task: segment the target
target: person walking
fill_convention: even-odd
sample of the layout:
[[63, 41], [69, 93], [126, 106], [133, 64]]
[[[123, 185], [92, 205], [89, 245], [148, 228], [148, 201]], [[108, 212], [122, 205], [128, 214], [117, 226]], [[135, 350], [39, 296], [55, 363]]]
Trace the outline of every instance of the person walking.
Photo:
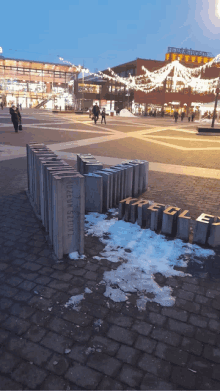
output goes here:
[[4, 104], [3, 106], [3, 102], [1, 102], [1, 107], [3, 111]]
[[176, 110], [174, 113], [175, 122], [177, 122], [178, 118], [178, 112]]
[[16, 108], [13, 104], [12, 108], [10, 108], [11, 119], [14, 126], [15, 132], [18, 132], [18, 127], [20, 122], [21, 124], [21, 116], [18, 108]]
[[103, 119], [106, 125], [106, 121], [105, 116], [106, 118], [105, 108], [104, 107], [101, 114], [102, 116], [101, 123], [102, 123]]
[[189, 111], [188, 117], [188, 121], [189, 123], [191, 119], [191, 115]]
[[191, 116], [191, 121], [193, 122], [195, 117], [195, 113], [193, 112]]
[[181, 112], [181, 120], [182, 122], [185, 116], [185, 112], [183, 112], [185, 111]]
[[93, 106], [93, 111], [94, 119], [95, 125], [97, 121], [99, 116], [99, 108], [97, 104], [97, 103]]

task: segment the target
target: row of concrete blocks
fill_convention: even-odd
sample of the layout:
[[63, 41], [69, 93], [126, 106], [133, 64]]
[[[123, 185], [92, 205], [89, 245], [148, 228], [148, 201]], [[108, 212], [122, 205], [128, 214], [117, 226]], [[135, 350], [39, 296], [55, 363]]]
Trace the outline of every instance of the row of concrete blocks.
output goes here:
[[98, 170], [102, 170], [103, 169], [103, 165], [98, 161], [90, 154], [77, 154], [77, 170], [81, 175], [92, 173]]
[[45, 228], [45, 230], [49, 235], [50, 242], [58, 259], [62, 259], [64, 254], [68, 254], [77, 250], [80, 254], [84, 254], [84, 228], [85, 206], [85, 178], [64, 161], [58, 158], [56, 154], [43, 144], [32, 143], [33, 144], [26, 145], [27, 153], [28, 191], [35, 208], [36, 212], [40, 217]]
[[[140, 227], [145, 228], [149, 228], [152, 230], [165, 235], [176, 237], [185, 241], [189, 241], [190, 228], [191, 218], [188, 210], [181, 211], [181, 208], [170, 206], [166, 207], [164, 204], [154, 203], [144, 199], [139, 200], [136, 198], [128, 197], [128, 198], [121, 200], [119, 204], [119, 219], [123, 219], [132, 223], [137, 222]], [[193, 243], [208, 245], [212, 247], [216, 247], [220, 245], [220, 218], [215, 216], [209, 215], [203, 213], [197, 218], [193, 234]]]
[[125, 161], [120, 164], [104, 169], [94, 170], [93, 163], [86, 163], [90, 157], [92, 161], [92, 155], [77, 155], [77, 169], [83, 173], [85, 178], [85, 208], [86, 212], [96, 212], [100, 213], [118, 205], [120, 201], [126, 197], [136, 197], [138, 196], [147, 190], [149, 164], [147, 161], [137, 160]]

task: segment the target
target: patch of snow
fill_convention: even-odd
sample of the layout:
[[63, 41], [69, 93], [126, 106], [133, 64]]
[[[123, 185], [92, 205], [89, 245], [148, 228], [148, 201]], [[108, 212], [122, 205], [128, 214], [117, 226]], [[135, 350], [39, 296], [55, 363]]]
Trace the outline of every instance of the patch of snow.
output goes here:
[[[154, 274], [159, 272], [166, 277], [171, 276], [187, 276], [184, 272], [175, 270], [174, 266], [186, 267], [189, 260], [193, 261], [196, 256], [203, 259], [215, 254], [214, 250], [204, 249], [195, 244], [185, 243], [179, 239], [167, 240], [164, 235], [159, 235], [149, 229], [141, 229], [138, 225], [123, 221], [113, 217], [111, 220], [105, 220], [107, 215], [95, 213], [88, 213], [86, 217], [85, 227], [87, 234], [93, 235], [99, 237], [101, 242], [106, 245], [101, 255], [112, 262], [117, 262], [122, 261], [121, 265], [115, 270], [104, 273], [103, 278], [106, 284], [106, 289], [104, 296], [109, 298], [116, 302], [128, 301], [128, 293], [137, 293], [141, 292], [142, 296], [137, 301], [137, 305], [140, 310], [144, 309], [147, 301], [154, 301], [165, 306], [172, 306], [175, 302], [175, 298], [171, 296], [172, 292], [172, 288], [166, 286], [162, 288], [158, 285], [154, 279]], [[152, 292], [154, 298], [151, 299], [145, 295]], [[103, 238], [103, 234], [108, 234], [108, 238]], [[126, 252], [129, 248], [132, 252]]]
[[88, 294], [92, 293], [92, 289], [91, 291], [87, 286], [85, 289], [85, 293], [89, 293]]
[[104, 320], [99, 319], [94, 322], [94, 326], [98, 327], [102, 325], [103, 321]]
[[87, 257], [85, 255], [81, 255], [76, 251], [71, 253], [70, 252], [69, 257], [71, 259], [75, 259], [73, 260], [79, 259], [83, 259]]
[[84, 297], [84, 294], [82, 294], [80, 295], [72, 296], [69, 300], [64, 306], [67, 308], [69, 306], [71, 306], [73, 310], [79, 311], [80, 307], [78, 307], [82, 299], [83, 301]]
[[69, 354], [71, 351], [71, 349], [65, 349], [65, 354]]
[[135, 115], [133, 115], [130, 111], [126, 109], [123, 109], [121, 110], [119, 115], [123, 117], [135, 117]]
[[95, 256], [93, 256], [93, 259], [100, 260], [105, 259], [103, 257]]

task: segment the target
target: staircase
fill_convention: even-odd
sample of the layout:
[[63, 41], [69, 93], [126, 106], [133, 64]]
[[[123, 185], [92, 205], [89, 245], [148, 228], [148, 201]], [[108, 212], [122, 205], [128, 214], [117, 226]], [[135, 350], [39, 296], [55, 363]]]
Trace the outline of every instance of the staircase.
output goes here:
[[44, 100], [36, 106], [33, 108], [37, 109], [41, 108], [43, 106], [51, 100], [51, 97], [50, 99], [46, 99]]

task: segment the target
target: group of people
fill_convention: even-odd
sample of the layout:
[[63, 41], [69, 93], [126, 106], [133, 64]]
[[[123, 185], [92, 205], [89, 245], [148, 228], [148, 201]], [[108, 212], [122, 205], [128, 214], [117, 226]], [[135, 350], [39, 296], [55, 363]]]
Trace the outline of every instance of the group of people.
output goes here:
[[[96, 123], [99, 118], [100, 113], [100, 109], [98, 105], [97, 106], [97, 102], [93, 107], [92, 111], [93, 115], [93, 117], [92, 119], [94, 119], [95, 125]], [[102, 118], [101, 120], [101, 124], [103, 121], [104, 120], [105, 125], [106, 123], [106, 114], [105, 109], [104, 107], [101, 113]], [[90, 111], [90, 115], [91, 117], [91, 113]]]
[[19, 109], [19, 105], [17, 105], [17, 107], [14, 105], [13, 104], [9, 110], [11, 116], [11, 120], [13, 124], [16, 133], [18, 130], [22, 130], [21, 117], [21, 115]]
[[[189, 113], [188, 116], [188, 122], [192, 121], [193, 122], [195, 117], [195, 113], [193, 112], [191, 113]], [[178, 111], [174, 111], [174, 116], [175, 122], [177, 122], [179, 115]], [[185, 117], [185, 112], [181, 112], [180, 116], [181, 118], [181, 120], [182, 122]]]

